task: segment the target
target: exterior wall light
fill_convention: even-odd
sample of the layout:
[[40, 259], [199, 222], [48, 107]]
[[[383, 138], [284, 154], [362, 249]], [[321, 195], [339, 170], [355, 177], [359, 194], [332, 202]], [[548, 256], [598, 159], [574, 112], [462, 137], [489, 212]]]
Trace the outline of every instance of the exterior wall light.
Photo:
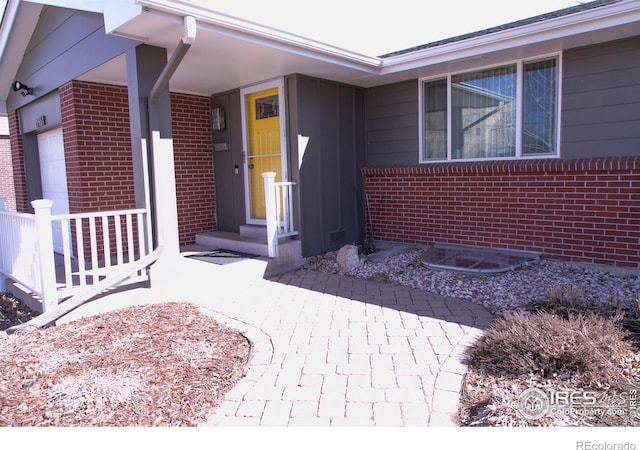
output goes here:
[[16, 92], [21, 91], [22, 95], [25, 96], [32, 95], [33, 93], [33, 88], [29, 87], [25, 84], [19, 81], [14, 81], [13, 85], [12, 86], [13, 91]]

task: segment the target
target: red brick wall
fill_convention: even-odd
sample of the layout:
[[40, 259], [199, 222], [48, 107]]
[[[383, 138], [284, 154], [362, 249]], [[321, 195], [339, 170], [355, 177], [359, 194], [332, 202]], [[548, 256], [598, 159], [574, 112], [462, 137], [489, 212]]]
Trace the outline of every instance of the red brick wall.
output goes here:
[[8, 115], [9, 122], [10, 140], [13, 169], [13, 180], [15, 192], [15, 197], [16, 211], [21, 212], [28, 212], [30, 207], [28, 200], [26, 184], [25, 164], [23, 146], [20, 132], [19, 117], [18, 113], [14, 111]]
[[179, 229], [180, 245], [195, 244], [195, 233], [202, 231], [216, 229], [215, 216], [214, 176], [210, 122], [210, 102], [208, 97], [203, 97], [183, 94], [171, 93], [172, 115], [172, 127], [174, 142], [174, 160], [176, 176], [176, 187], [178, 202]]
[[[60, 88], [70, 205], [71, 212], [102, 211], [135, 207], [127, 88], [117, 86], [75, 81]], [[209, 98], [179, 94], [171, 94], [178, 209], [179, 219], [180, 245], [195, 243], [195, 233], [215, 228], [214, 213], [214, 189], [213, 166], [209, 120]]]
[[127, 88], [123, 87], [75, 81], [61, 87], [59, 91], [62, 114], [70, 213], [135, 208], [135, 203], [128, 105]]
[[[135, 208], [135, 202], [127, 88], [123, 87], [78, 81], [72, 81], [59, 88], [62, 115], [70, 209], [72, 213]], [[173, 93], [171, 96], [180, 240], [181, 245], [194, 244], [196, 232], [215, 229], [215, 196], [209, 108], [209, 98]], [[28, 211], [22, 141], [19, 131], [18, 114], [10, 113], [9, 120], [17, 205], [20, 211]]]
[[11, 150], [10, 140], [8, 136], [0, 136], [0, 197], [4, 197], [5, 201], [5, 205], [4, 206], [6, 210], [15, 211], [16, 209], [15, 194], [13, 171], [13, 162]]
[[640, 158], [610, 158], [581, 160], [551, 160], [426, 164], [418, 166], [363, 169], [368, 200], [368, 226], [371, 237], [382, 240], [427, 244], [438, 242], [464, 244], [542, 252], [545, 257], [582, 262], [632, 267], [640, 267]]

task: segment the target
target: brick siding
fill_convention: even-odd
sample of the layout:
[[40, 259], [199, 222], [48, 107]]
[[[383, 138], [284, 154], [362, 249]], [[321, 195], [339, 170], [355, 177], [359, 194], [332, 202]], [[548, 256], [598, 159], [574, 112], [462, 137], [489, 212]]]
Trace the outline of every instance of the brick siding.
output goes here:
[[[127, 87], [77, 81], [71, 81], [59, 89], [63, 121], [63, 131], [70, 212], [75, 213], [135, 208], [134, 182]], [[172, 93], [171, 97], [179, 224], [180, 245], [194, 244], [196, 232], [215, 229], [215, 209], [213, 163], [209, 117], [209, 98]], [[28, 211], [22, 142], [19, 131], [18, 116], [14, 111], [9, 117], [16, 197], [19, 210]]]
[[202, 231], [216, 229], [215, 210], [214, 174], [211, 137], [210, 118], [210, 98], [191, 95], [171, 93], [172, 123], [177, 199], [180, 245], [195, 244], [195, 233]]
[[16, 211], [21, 212], [30, 212], [30, 207], [28, 200], [27, 189], [26, 184], [25, 163], [23, 147], [20, 131], [19, 117], [18, 112], [14, 111], [8, 114], [9, 121], [10, 141], [13, 169], [13, 179], [15, 198], [15, 203]]
[[617, 158], [574, 160], [544, 160], [429, 164], [401, 167], [367, 168], [363, 169], [368, 205], [367, 223], [369, 235], [374, 239], [421, 244], [444, 243], [464, 244], [542, 252], [545, 257], [581, 262], [631, 267], [640, 267], [640, 158]]
[[9, 137], [0, 135], [0, 197], [5, 198], [5, 210], [14, 211], [16, 210], [15, 194], [13, 171], [13, 164], [10, 141]]
[[63, 122], [63, 130], [69, 199], [70, 213], [116, 210], [135, 208], [135, 203], [127, 88], [123, 87], [75, 81], [63, 85], [59, 91]]

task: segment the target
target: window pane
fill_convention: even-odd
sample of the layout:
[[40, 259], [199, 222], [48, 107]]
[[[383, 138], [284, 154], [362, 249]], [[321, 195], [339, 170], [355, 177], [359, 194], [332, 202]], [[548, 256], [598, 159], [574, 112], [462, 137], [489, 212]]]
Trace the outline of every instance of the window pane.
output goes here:
[[556, 125], [557, 121], [556, 114], [557, 92], [557, 63], [555, 59], [524, 64], [523, 87], [523, 155], [544, 154], [556, 153]]
[[424, 82], [424, 144], [423, 159], [446, 159], [447, 155], [447, 79]]
[[279, 113], [278, 109], [278, 95], [274, 95], [266, 97], [258, 98], [255, 100], [256, 120], [259, 120], [273, 117], [277, 117]]
[[452, 159], [509, 157], [515, 155], [516, 99], [517, 85], [516, 64], [504, 67], [452, 76], [451, 124], [452, 130]]

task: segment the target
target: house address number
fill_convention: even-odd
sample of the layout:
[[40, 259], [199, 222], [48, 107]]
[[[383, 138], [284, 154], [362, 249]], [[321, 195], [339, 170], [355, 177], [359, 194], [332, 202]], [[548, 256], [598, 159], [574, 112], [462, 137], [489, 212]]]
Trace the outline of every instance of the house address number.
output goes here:
[[43, 115], [36, 118], [36, 122], [35, 124], [37, 129], [46, 125], [46, 116]]

